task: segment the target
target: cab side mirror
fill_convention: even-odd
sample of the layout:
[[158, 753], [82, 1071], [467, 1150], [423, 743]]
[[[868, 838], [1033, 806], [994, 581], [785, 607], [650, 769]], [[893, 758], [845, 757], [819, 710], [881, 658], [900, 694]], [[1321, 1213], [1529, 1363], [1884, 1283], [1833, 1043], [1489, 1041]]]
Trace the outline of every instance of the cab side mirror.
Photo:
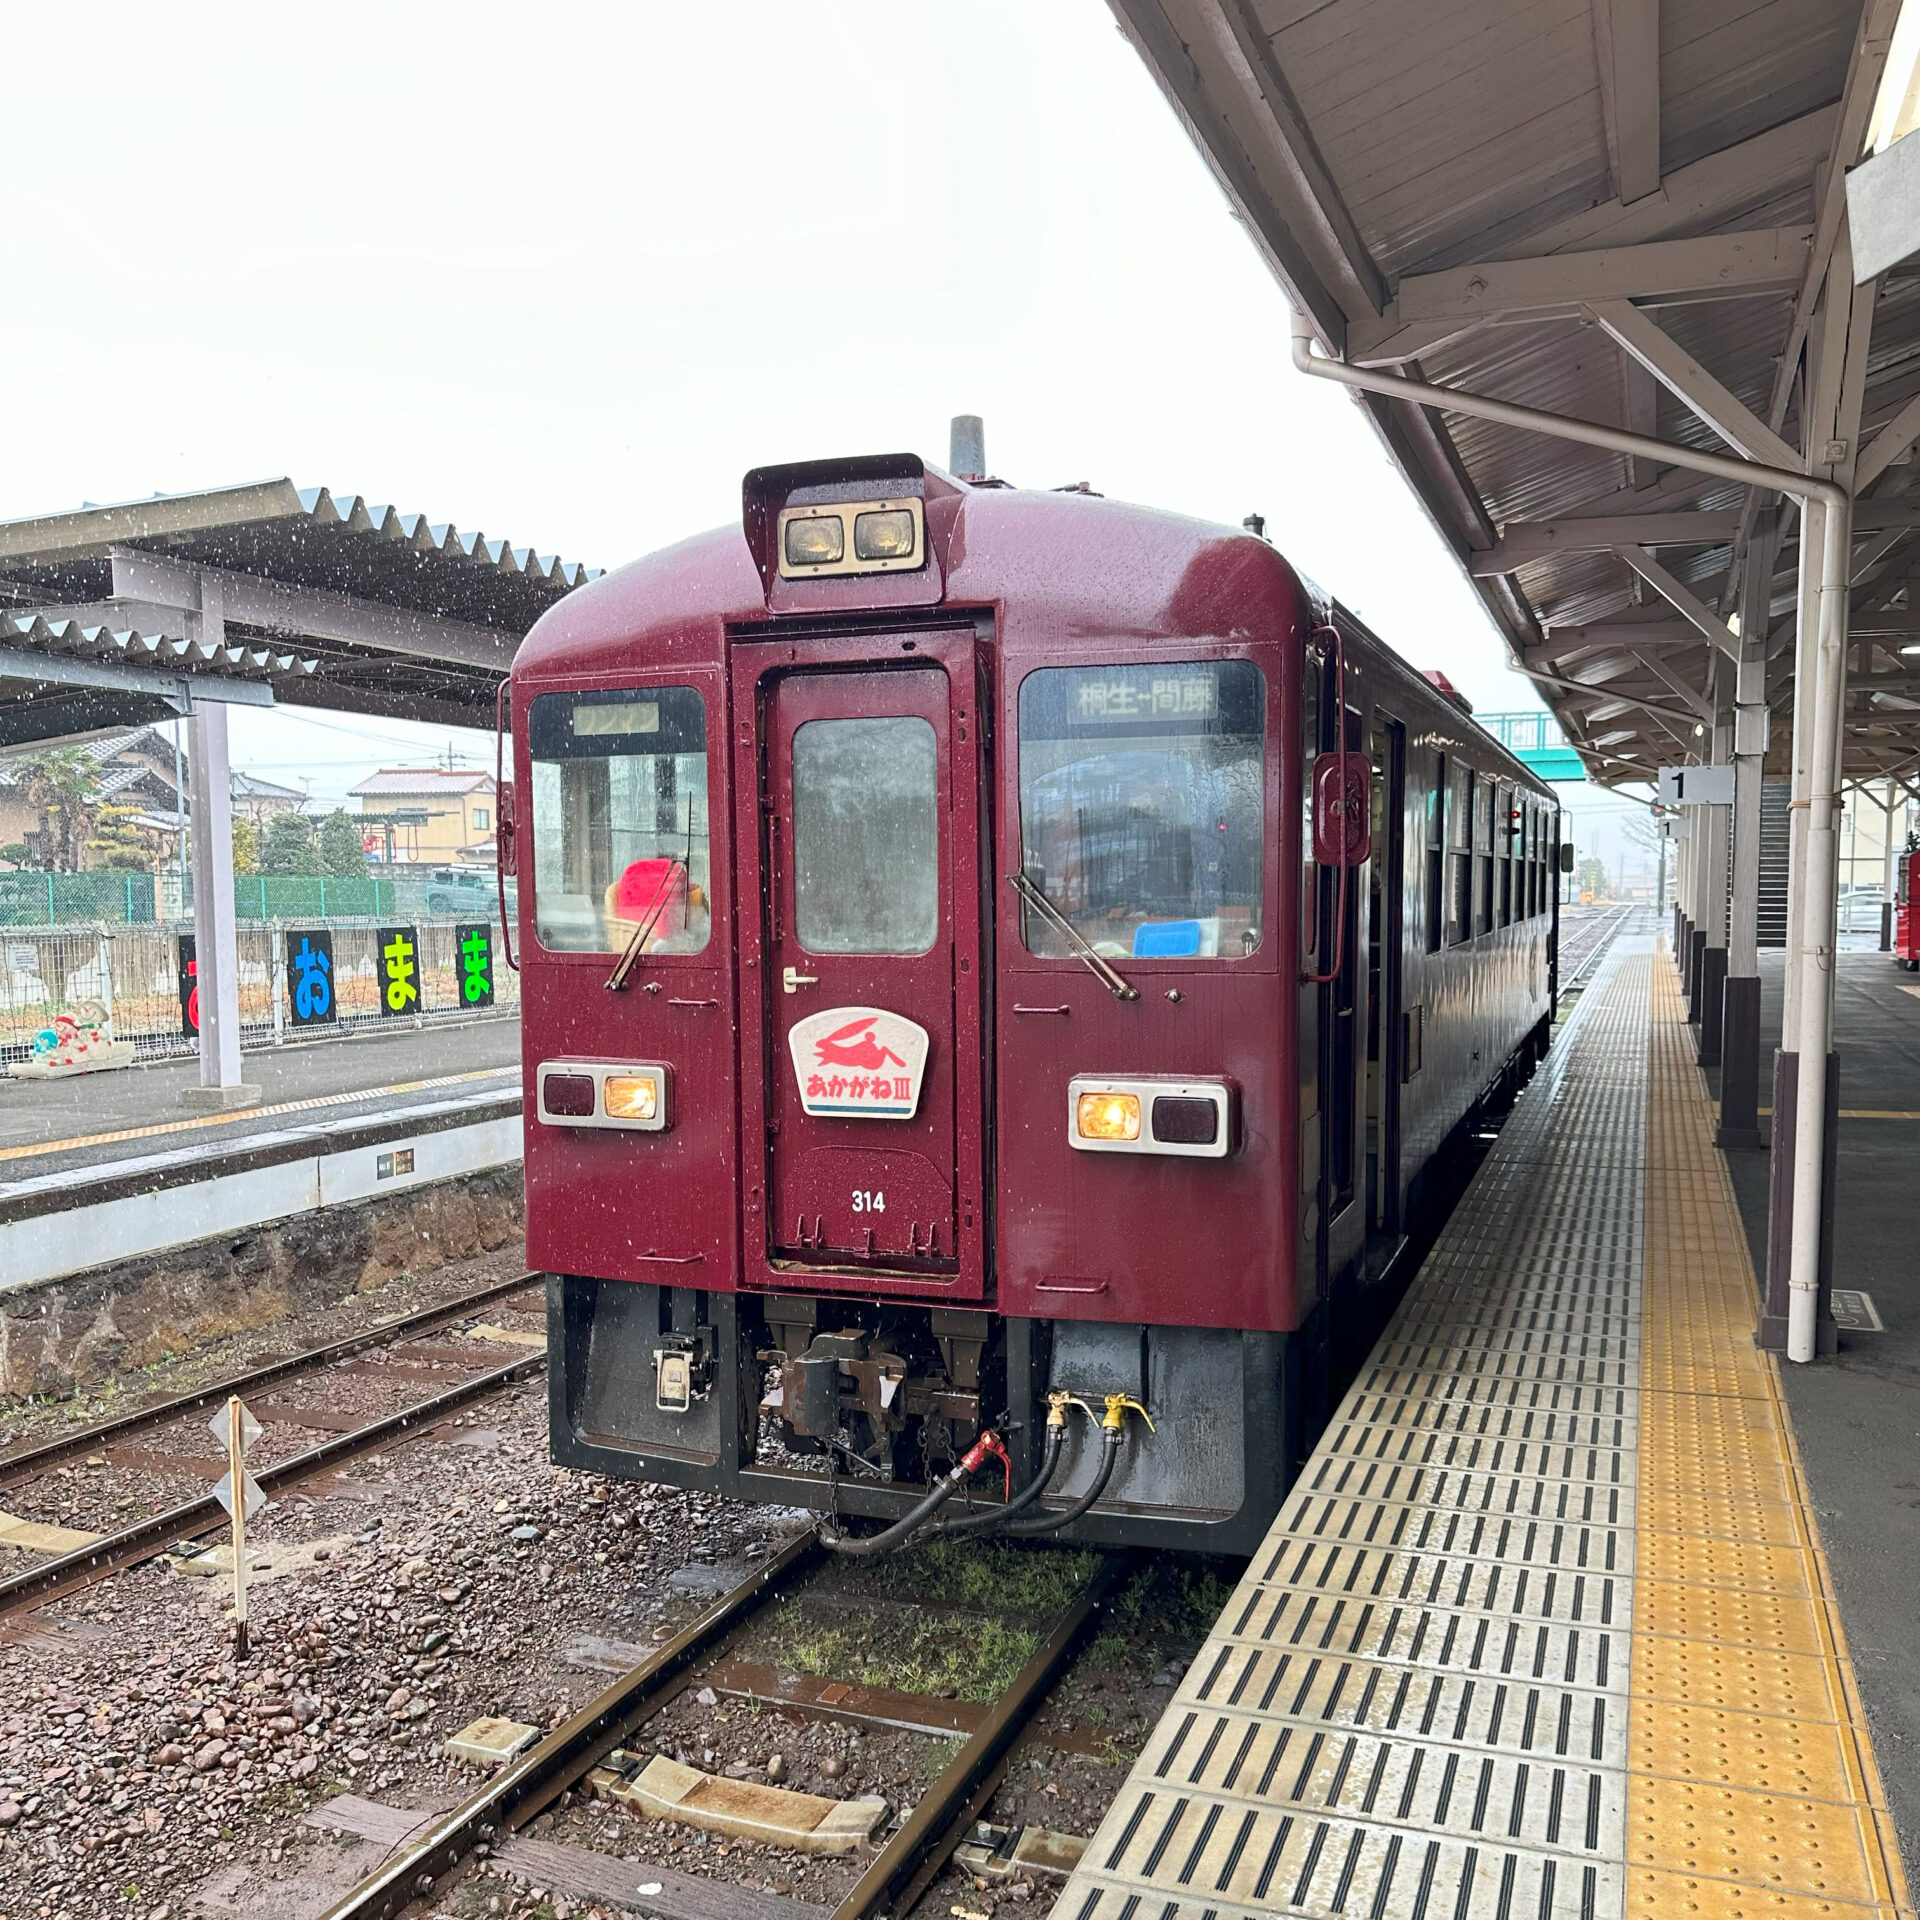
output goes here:
[[513, 877], [517, 871], [515, 839], [514, 792], [511, 782], [501, 782], [497, 788], [495, 817], [496, 821], [496, 852], [499, 871], [504, 876]]
[[1574, 870], [1574, 845], [1569, 842], [1564, 842], [1559, 845], [1558, 871], [1563, 874], [1571, 874]]
[[1312, 817], [1313, 857], [1317, 865], [1352, 868], [1366, 863], [1371, 855], [1371, 762], [1362, 751], [1331, 751], [1320, 754], [1315, 761], [1312, 778]]

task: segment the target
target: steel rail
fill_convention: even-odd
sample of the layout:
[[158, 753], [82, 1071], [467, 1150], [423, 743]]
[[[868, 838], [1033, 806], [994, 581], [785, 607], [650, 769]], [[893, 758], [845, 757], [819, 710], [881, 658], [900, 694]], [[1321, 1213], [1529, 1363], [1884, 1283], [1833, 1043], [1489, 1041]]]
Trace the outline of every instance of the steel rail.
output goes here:
[[539, 1283], [541, 1275], [529, 1272], [314, 1349], [230, 1377], [210, 1385], [92, 1425], [32, 1449], [0, 1457], [0, 1488], [8, 1488], [74, 1457], [220, 1404], [230, 1397], [262, 1389], [369, 1350], [391, 1344], [465, 1316], [470, 1311]]
[[[159, 1552], [168, 1540], [193, 1536], [225, 1521], [225, 1509], [208, 1493], [0, 1582], [0, 1615], [42, 1601]], [[329, 1440], [278, 1465], [261, 1469], [254, 1477], [268, 1495], [422, 1427], [432, 1425], [449, 1412], [542, 1371], [548, 1362], [545, 1353], [517, 1360], [463, 1382], [435, 1396]]]
[[433, 1883], [499, 1829], [516, 1830], [532, 1820], [665, 1704], [689, 1666], [746, 1621], [773, 1593], [825, 1557], [816, 1529], [810, 1529], [527, 1753], [513, 1761], [461, 1805], [441, 1817], [425, 1834], [326, 1910], [319, 1920], [388, 1920], [433, 1889]]
[[930, 1884], [970, 1828], [1014, 1746], [1131, 1565], [1131, 1553], [1111, 1553], [1075, 1602], [1062, 1614], [989, 1715], [933, 1783], [886, 1846], [834, 1910], [831, 1920], [863, 1920], [886, 1911], [902, 1917]]

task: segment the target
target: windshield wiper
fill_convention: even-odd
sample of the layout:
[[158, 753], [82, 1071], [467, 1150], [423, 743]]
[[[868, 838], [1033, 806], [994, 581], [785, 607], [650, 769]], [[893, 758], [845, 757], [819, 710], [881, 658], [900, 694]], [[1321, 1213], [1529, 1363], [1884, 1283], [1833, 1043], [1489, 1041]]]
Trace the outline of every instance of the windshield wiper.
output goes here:
[[646, 919], [637, 924], [613, 971], [603, 985], [610, 991], [624, 991], [629, 976], [647, 941], [666, 909], [676, 873], [691, 874], [688, 865], [677, 855], [672, 855]]
[[1068, 943], [1072, 951], [1119, 1000], [1138, 1001], [1140, 993], [1084, 939], [1059, 909], [1024, 870], [1008, 876], [1009, 883], [1020, 897], [1047, 921]]

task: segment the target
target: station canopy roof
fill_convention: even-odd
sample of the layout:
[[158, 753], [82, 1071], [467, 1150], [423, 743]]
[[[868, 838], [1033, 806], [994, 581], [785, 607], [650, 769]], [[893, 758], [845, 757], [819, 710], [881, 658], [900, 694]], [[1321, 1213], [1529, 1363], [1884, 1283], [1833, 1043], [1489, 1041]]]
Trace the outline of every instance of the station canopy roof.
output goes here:
[[490, 726], [496, 689], [525, 633], [544, 610], [598, 570], [348, 494], [275, 480], [0, 522], [0, 747], [163, 719], [197, 696], [256, 705], [288, 703], [448, 724]]
[[[1110, 0], [1113, 10], [1328, 356], [1704, 449], [1851, 480], [1857, 497], [1846, 776], [1864, 779], [1920, 760], [1920, 663], [1898, 650], [1920, 636], [1909, 450], [1920, 431], [1920, 263], [1895, 266], [1856, 302], [1848, 377], [1862, 417], [1851, 443], [1802, 446], [1807, 337], [1829, 261], [1847, 247], [1845, 173], [1864, 153], [1899, 0], [1179, 0]], [[1768, 769], [1785, 764], [1794, 640], [1796, 510], [1777, 495], [1391, 398], [1361, 396], [1381, 439], [1594, 777], [1623, 784], [1690, 755], [1715, 646], [1726, 656], [1749, 550], [1771, 569], [1769, 694], [1775, 711]]]

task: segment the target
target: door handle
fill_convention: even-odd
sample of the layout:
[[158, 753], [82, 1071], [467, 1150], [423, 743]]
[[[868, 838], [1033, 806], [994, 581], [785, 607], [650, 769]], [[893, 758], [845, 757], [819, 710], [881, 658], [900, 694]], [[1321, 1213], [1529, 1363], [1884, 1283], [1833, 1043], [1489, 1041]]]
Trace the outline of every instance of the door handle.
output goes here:
[[803, 986], [818, 984], [818, 977], [800, 974], [792, 965], [788, 965], [783, 969], [782, 982], [784, 990], [790, 996]]

